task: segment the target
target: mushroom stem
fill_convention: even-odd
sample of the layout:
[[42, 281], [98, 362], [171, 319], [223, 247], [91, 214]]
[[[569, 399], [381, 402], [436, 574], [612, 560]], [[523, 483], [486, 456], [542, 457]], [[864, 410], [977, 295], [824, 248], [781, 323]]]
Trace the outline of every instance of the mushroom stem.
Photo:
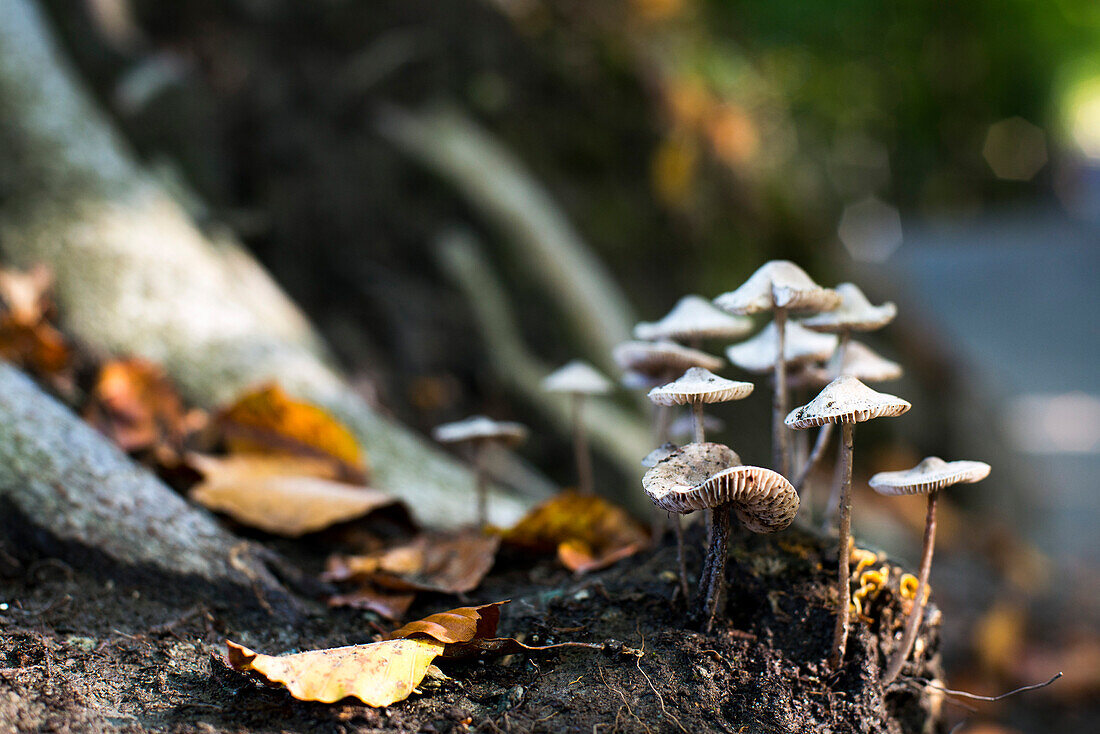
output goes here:
[[842, 451], [841, 455], [843, 484], [840, 511], [838, 559], [838, 609], [829, 664], [832, 669], [839, 669], [844, 657], [848, 632], [850, 593], [849, 581], [851, 506], [851, 485], [854, 423], [842, 423], [841, 443]]
[[689, 584], [688, 585], [684, 535], [683, 527], [680, 514], [675, 514], [671, 518], [677, 541], [677, 559], [679, 570], [679, 575], [680, 589], [686, 606], [690, 597]]
[[842, 461], [840, 455], [843, 451], [843, 447], [838, 445], [838, 459], [834, 468], [834, 475], [831, 484], [830, 494], [826, 504], [821, 527], [823, 531], [827, 531], [837, 520], [841, 498], [841, 493], [843, 481], [842, 475], [843, 471]]
[[939, 491], [929, 492], [927, 514], [918, 584], [913, 605], [899, 646], [890, 660], [881, 683], [885, 687], [896, 678], [904, 664], [913, 646], [924, 615], [925, 599], [934, 547], [936, 526], [936, 507]]
[[580, 494], [589, 495], [593, 494], [593, 473], [591, 455], [588, 447], [586, 430], [583, 418], [583, 409], [585, 394], [575, 392], [572, 396], [572, 413], [574, 450], [578, 476], [578, 490]]
[[[823, 455], [829, 442], [834, 424], [826, 423], [819, 430], [812, 450], [806, 463], [802, 468], [797, 478], [793, 483], [796, 490], [801, 494], [803, 484]], [[850, 330], [846, 328], [840, 332], [839, 343], [833, 358], [832, 378], [840, 377], [845, 353], [849, 342]]]
[[773, 465], [778, 473], [786, 476], [788, 472], [786, 442], [786, 428], [784, 421], [786, 414], [786, 384], [785, 343], [786, 309], [776, 308], [774, 312], [774, 321], [777, 332], [777, 355], [774, 367], [774, 379], [775, 385], [773, 399]]
[[703, 404], [701, 401], [693, 404], [692, 408], [694, 419], [694, 442], [701, 443], [705, 441], [705, 433], [703, 409]]
[[711, 542], [704, 562], [695, 604], [694, 617], [704, 632], [710, 633], [725, 589], [725, 574], [731, 525], [729, 505], [722, 505], [714, 508], [710, 514]]
[[477, 521], [482, 530], [488, 526], [488, 503], [487, 482], [484, 453], [485, 447], [479, 442], [474, 448], [475, 477], [477, 500]]

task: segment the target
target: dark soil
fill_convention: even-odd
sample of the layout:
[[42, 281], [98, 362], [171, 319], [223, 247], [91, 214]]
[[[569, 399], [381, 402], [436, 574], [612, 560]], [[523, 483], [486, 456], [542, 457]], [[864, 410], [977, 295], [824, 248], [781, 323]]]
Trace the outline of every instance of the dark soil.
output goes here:
[[[481, 588], [467, 599], [426, 595], [417, 601], [410, 618], [470, 603], [509, 599], [499, 632], [538, 646], [568, 640], [602, 642], [613, 639], [645, 652], [640, 658], [582, 650], [439, 663], [451, 680], [424, 683], [421, 694], [379, 711], [351, 701], [328, 705], [295, 701], [285, 690], [263, 687], [222, 664], [226, 637], [270, 654], [371, 641], [381, 625], [371, 613], [321, 609], [294, 624], [242, 610], [256, 607], [252, 600], [187, 598], [173, 593], [170, 578], [158, 589], [117, 586], [53, 560], [7, 564], [8, 577], [0, 585], [0, 731], [234, 732], [500, 731], [515, 732], [936, 732], [933, 697], [909, 680], [884, 692], [877, 682], [883, 651], [888, 651], [902, 614], [894, 596], [899, 570], [892, 567], [891, 582], [869, 609], [872, 625], [857, 622], [850, 638], [848, 664], [834, 676], [824, 669], [832, 623], [829, 605], [835, 556], [834, 543], [794, 530], [777, 535], [735, 538], [727, 615], [709, 636], [686, 630], [683, 600], [675, 598], [674, 548], [667, 543], [602, 572], [576, 579], [550, 561], [503, 555]], [[926, 662], [911, 675], [939, 678], [938, 628], [921, 640]], [[697, 570], [700, 553], [692, 553], [692, 569]]]

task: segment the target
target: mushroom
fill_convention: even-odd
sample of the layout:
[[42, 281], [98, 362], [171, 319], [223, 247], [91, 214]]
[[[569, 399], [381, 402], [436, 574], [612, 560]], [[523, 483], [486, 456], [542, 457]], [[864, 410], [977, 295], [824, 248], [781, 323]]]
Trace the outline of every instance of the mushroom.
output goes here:
[[572, 423], [575, 460], [578, 474], [578, 489], [581, 494], [589, 495], [593, 492], [592, 464], [583, 419], [583, 406], [586, 396], [609, 393], [613, 384], [597, 370], [589, 364], [575, 359], [548, 376], [543, 380], [543, 389], [549, 392], [568, 393], [571, 397]]
[[697, 349], [702, 339], [733, 339], [741, 337], [752, 330], [752, 320], [748, 318], [733, 316], [718, 309], [707, 300], [695, 295], [689, 295], [680, 299], [670, 312], [658, 322], [643, 322], [636, 325], [633, 332], [636, 339], [647, 340], [670, 340], [685, 343]]
[[718, 403], [742, 399], [752, 393], [754, 387], [752, 383], [729, 380], [715, 375], [707, 369], [699, 367], [691, 367], [677, 380], [653, 389], [647, 395], [654, 404], [668, 407], [691, 404], [694, 416], [694, 441], [699, 444], [705, 441], [705, 431], [703, 409], [704, 404]]
[[921, 623], [927, 596], [927, 587], [934, 547], [936, 524], [936, 505], [940, 489], [960, 483], [975, 483], [987, 477], [991, 470], [990, 465], [980, 461], [957, 461], [947, 462], [937, 457], [928, 457], [909, 470], [876, 473], [870, 480], [870, 486], [881, 495], [900, 495], [927, 494], [927, 516], [918, 581], [913, 604], [900, 644], [889, 661], [882, 682], [884, 687], [895, 679], [903, 666], [911, 650]]
[[[776, 332], [775, 354], [787, 355], [785, 340], [788, 312], [827, 311], [839, 306], [840, 298], [835, 291], [818, 286], [800, 267], [789, 261], [770, 261], [761, 267], [743, 284], [735, 290], [721, 295], [714, 299], [714, 305], [726, 312], [738, 315], [747, 315], [767, 311], [772, 311]], [[788, 474], [788, 453], [783, 426], [783, 417], [786, 412], [786, 398], [785, 359], [776, 359], [768, 365], [774, 367], [773, 436], [773, 464], [781, 474]]]
[[[779, 337], [777, 323], [771, 322], [752, 338], [726, 348], [726, 355], [730, 362], [748, 372], [763, 374], [774, 371], [779, 352]], [[815, 333], [802, 327], [799, 322], [793, 321], [786, 325], [784, 340], [784, 360], [787, 366], [799, 366], [827, 360], [835, 353], [838, 341], [837, 336]], [[785, 369], [784, 378], [788, 382]]]
[[909, 402], [895, 396], [874, 391], [854, 377], [841, 376], [825, 387], [819, 395], [805, 405], [795, 409], [785, 418], [786, 426], [797, 429], [819, 427], [829, 423], [840, 423], [842, 427], [841, 455], [842, 489], [840, 506], [838, 568], [838, 613], [829, 663], [835, 670], [843, 659], [847, 639], [850, 596], [849, 576], [852, 455], [854, 424], [880, 417], [893, 417], [903, 414], [912, 407]]
[[792, 486], [782, 475], [765, 468], [740, 465], [738, 455], [724, 445], [713, 443], [692, 443], [684, 446], [646, 472], [642, 480], [643, 488], [654, 504], [667, 511], [683, 514], [711, 508], [711, 541], [703, 564], [692, 617], [707, 633], [711, 630], [726, 583], [725, 571], [730, 531], [730, 508], [750, 531], [760, 533], [776, 532], [789, 526], [797, 513], [799, 499]]
[[[897, 308], [893, 302], [887, 302], [877, 306], [872, 305], [858, 286], [852, 283], [841, 283], [834, 289], [840, 297], [840, 305], [835, 309], [802, 320], [802, 326], [812, 331], [839, 335], [839, 343], [832, 362], [832, 367], [825, 382], [845, 374], [850, 374], [864, 381], [887, 381], [901, 376], [901, 367], [895, 363], [884, 360], [876, 365], [865, 355], [850, 361], [849, 354], [850, 335], [853, 331], [866, 332], [878, 330], [892, 322], [896, 316]], [[819, 432], [809, 458], [794, 486], [800, 489], [805, 478], [823, 454], [832, 432], [832, 424], [826, 424]], [[869, 348], [852, 344], [851, 350], [859, 349], [877, 357]]]
[[488, 524], [486, 474], [484, 463], [484, 452], [487, 445], [494, 444], [505, 446], [515, 446], [520, 444], [527, 438], [528, 429], [520, 423], [512, 422], [498, 422], [484, 416], [473, 416], [463, 420], [437, 426], [432, 433], [434, 439], [441, 443], [450, 444], [467, 444], [472, 446], [476, 480], [477, 502], [477, 518], [480, 525], [485, 528]]

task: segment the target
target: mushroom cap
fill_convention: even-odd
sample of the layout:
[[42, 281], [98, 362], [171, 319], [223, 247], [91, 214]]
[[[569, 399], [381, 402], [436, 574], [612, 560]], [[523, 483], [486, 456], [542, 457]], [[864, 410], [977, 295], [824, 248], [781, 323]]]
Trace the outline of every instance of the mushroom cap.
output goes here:
[[879, 329], [890, 323], [896, 317], [897, 309], [893, 302], [887, 302], [877, 306], [872, 305], [860, 289], [854, 283], [842, 283], [834, 289], [840, 297], [840, 305], [834, 310], [817, 314], [801, 322], [805, 327], [814, 331], [836, 333], [846, 330], [861, 331], [871, 331]]
[[[755, 336], [750, 339], [727, 348], [726, 354], [730, 362], [747, 371], [757, 373], [765, 373], [773, 369], [778, 355], [778, 330], [774, 322], [771, 322]], [[839, 341], [835, 335], [814, 333], [804, 328], [797, 322], [792, 321], [786, 324], [784, 332], [784, 354], [786, 363], [791, 364], [826, 360], [832, 355]]]
[[987, 477], [991, 470], [991, 466], [985, 462], [964, 460], [947, 462], [935, 456], [926, 458], [914, 467], [907, 470], [876, 473], [871, 478], [868, 484], [877, 492], [884, 495], [928, 494], [937, 490], [960, 483], [975, 483]]
[[648, 390], [660, 385], [662, 378], [645, 374], [632, 370], [624, 371], [620, 379], [620, 384], [625, 388], [629, 390], [639, 390], [643, 389]]
[[[752, 531], [760, 533], [773, 532], [786, 528], [793, 521], [799, 506], [799, 498], [790, 482], [780, 474], [765, 468], [738, 465], [736, 454], [721, 444], [687, 444], [648, 471], [642, 481], [646, 493], [657, 506], [667, 511], [685, 514], [698, 510], [716, 508], [729, 503], [743, 524]], [[731, 459], [734, 465], [712, 471]]]
[[544, 378], [542, 385], [543, 389], [549, 392], [555, 392], [596, 395], [609, 393], [613, 386], [611, 382], [593, 366], [581, 360], [573, 360]]
[[681, 377], [665, 385], [653, 388], [648, 394], [649, 399], [657, 405], [668, 406], [692, 404], [709, 404], [737, 400], [748, 396], [753, 390], [753, 383], [733, 381], [718, 376], [703, 368], [691, 367]]
[[677, 445], [671, 442], [666, 442], [653, 450], [642, 459], [641, 463], [642, 467], [651, 468], [661, 461], [668, 457], [677, 450]]
[[487, 441], [498, 442], [504, 445], [513, 446], [520, 444], [527, 438], [528, 430], [525, 426], [517, 422], [495, 421], [484, 416], [472, 416], [463, 420], [436, 426], [432, 433], [433, 438], [441, 443], [459, 443], [477, 441]]
[[649, 375], [661, 375], [671, 372], [681, 372], [691, 367], [701, 367], [711, 370], [720, 369], [724, 363], [722, 359], [701, 351], [682, 346], [669, 341], [646, 342], [642, 341], [629, 341], [617, 345], [613, 351], [613, 359], [622, 369]]
[[662, 339], [677, 340], [700, 338], [731, 339], [740, 337], [751, 331], [753, 325], [751, 319], [731, 315], [718, 309], [709, 301], [697, 295], [689, 295], [680, 299], [670, 312], [657, 322], [639, 322], [634, 328], [634, 338], [644, 340], [658, 340]]
[[862, 422], [880, 417], [893, 417], [903, 414], [911, 408], [911, 403], [893, 395], [878, 392], [866, 386], [855, 377], [841, 376], [831, 382], [810, 402], [791, 411], [784, 421], [788, 427], [799, 429], [821, 426], [827, 423], [851, 423]]
[[[865, 382], [883, 382], [899, 379], [904, 372], [901, 365], [883, 357], [864, 344], [856, 341], [849, 341], [844, 350], [844, 354], [840, 369], [840, 375], [848, 375]], [[799, 375], [806, 385], [815, 385], [819, 388], [827, 384], [833, 379], [833, 373], [830, 367], [815, 366], [806, 367]]]
[[731, 449], [723, 444], [704, 442], [687, 444], [675, 450], [648, 470], [642, 478], [643, 489], [656, 505], [671, 512], [686, 513], [709, 506], [701, 504], [693, 506], [676, 499], [694, 493], [697, 487], [718, 472], [740, 464], [739, 456]]
[[769, 262], [762, 266], [736, 290], [721, 295], [714, 299], [714, 305], [720, 309], [732, 314], [746, 315], [779, 308], [795, 311], [827, 311], [837, 307], [841, 300], [835, 291], [816, 284], [805, 271], [790, 261], [778, 260]]

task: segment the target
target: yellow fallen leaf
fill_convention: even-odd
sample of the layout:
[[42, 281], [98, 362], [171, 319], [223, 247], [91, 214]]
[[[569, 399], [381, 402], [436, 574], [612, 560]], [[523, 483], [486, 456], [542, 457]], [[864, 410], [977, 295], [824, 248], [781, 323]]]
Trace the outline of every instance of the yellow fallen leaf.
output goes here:
[[326, 459], [334, 462], [345, 479], [360, 481], [365, 478], [368, 468], [365, 456], [357, 440], [350, 430], [318, 406], [290, 397], [279, 385], [271, 384], [245, 394], [218, 415], [218, 423], [231, 453], [259, 453], [310, 457]]
[[240, 456], [222, 459], [206, 456], [190, 455], [188, 461], [204, 475], [204, 480], [190, 491], [191, 499], [212, 510], [224, 513], [241, 523], [277, 535], [296, 537], [361, 517], [377, 509], [398, 503], [395, 499], [379, 490], [332, 481], [309, 473], [323, 471], [315, 460], [302, 460], [285, 457]]
[[320, 650], [282, 656], [264, 655], [227, 640], [227, 659], [231, 668], [243, 672], [255, 672], [266, 684], [285, 686], [291, 695], [299, 700], [332, 703], [351, 696], [372, 707], [384, 707], [403, 700], [409, 696], [425, 677], [432, 662], [444, 650], [444, 643], [431, 639], [398, 639], [374, 643]]

